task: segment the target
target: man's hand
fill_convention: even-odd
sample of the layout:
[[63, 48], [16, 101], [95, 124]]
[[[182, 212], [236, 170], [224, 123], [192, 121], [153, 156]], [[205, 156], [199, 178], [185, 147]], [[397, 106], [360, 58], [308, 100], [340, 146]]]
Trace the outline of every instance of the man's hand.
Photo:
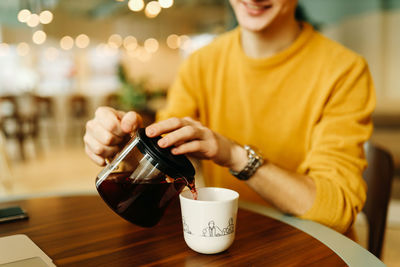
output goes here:
[[176, 155], [183, 154], [187, 154], [199, 159], [206, 159], [213, 160], [216, 164], [236, 170], [240, 170], [247, 164], [247, 154], [245, 150], [236, 143], [221, 135], [214, 132], [197, 121], [196, 121], [189, 117], [183, 118], [172, 118], [152, 124], [146, 128], [146, 134], [150, 137], [154, 137], [166, 134], [158, 141], [158, 145], [163, 148], [172, 147], [171, 152]]
[[85, 151], [90, 158], [97, 164], [101, 166], [105, 166], [105, 158], [112, 157], [121, 149], [120, 146], [126, 136], [142, 125], [142, 119], [140, 115], [132, 111], [126, 113], [122, 111], [118, 111], [109, 107], [99, 107], [95, 113], [95, 117], [86, 123], [86, 132], [84, 136]]

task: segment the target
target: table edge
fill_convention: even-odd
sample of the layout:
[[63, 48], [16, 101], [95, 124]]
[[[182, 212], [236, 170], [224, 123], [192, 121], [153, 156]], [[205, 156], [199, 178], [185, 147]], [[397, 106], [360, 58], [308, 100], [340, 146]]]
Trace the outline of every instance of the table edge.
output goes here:
[[328, 227], [313, 221], [301, 219], [284, 214], [272, 208], [261, 205], [244, 201], [239, 201], [239, 207], [243, 209], [267, 216], [292, 226], [303, 232], [308, 234], [324, 244], [334, 252], [349, 266], [386, 266], [384, 263], [367, 250], [352, 240]]

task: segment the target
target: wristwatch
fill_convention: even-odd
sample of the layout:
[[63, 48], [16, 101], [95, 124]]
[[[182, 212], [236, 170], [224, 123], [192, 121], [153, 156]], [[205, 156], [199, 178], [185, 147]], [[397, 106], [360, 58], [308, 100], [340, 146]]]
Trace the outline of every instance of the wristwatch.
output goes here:
[[264, 160], [260, 152], [255, 148], [245, 144], [244, 149], [246, 150], [248, 159], [247, 165], [239, 172], [236, 172], [230, 169], [230, 173], [237, 178], [241, 180], [247, 180], [251, 178], [256, 171], [264, 162]]

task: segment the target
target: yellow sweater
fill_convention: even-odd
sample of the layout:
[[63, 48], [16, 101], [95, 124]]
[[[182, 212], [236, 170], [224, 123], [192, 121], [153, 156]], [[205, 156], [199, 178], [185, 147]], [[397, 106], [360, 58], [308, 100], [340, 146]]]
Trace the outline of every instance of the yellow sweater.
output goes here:
[[[260, 149], [267, 160], [285, 169], [310, 176], [315, 181], [317, 193], [313, 207], [301, 217], [317, 221], [344, 233], [352, 224], [357, 213], [361, 211], [366, 198], [366, 186], [361, 176], [366, 164], [363, 153], [362, 144], [369, 138], [372, 131], [370, 116], [375, 106], [374, 88], [366, 62], [363, 58], [314, 31], [310, 24], [304, 24], [302, 33], [290, 47], [272, 57], [264, 59], [255, 59], [247, 57], [241, 48], [239, 28], [222, 35], [209, 45], [195, 52], [182, 65], [176, 80], [170, 89], [166, 108], [159, 112], [157, 119], [190, 116], [197, 119], [213, 130], [241, 144], [250, 144]], [[203, 161], [203, 168], [206, 185], [230, 188], [239, 192], [241, 199], [269, 205], [244, 183], [231, 176], [227, 169], [218, 166], [209, 161]]]

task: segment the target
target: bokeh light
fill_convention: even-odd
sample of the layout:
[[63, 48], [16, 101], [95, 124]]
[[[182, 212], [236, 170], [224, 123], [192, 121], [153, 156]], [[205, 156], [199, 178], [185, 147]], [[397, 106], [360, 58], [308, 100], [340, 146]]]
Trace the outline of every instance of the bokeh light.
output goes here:
[[191, 40], [189, 36], [185, 35], [181, 35], [179, 38], [180, 47], [183, 49], [190, 49], [191, 44]]
[[170, 34], [172, 35], [169, 35], [167, 39], [167, 43], [168, 47], [172, 49], [176, 49], [179, 48], [180, 44], [180, 40], [179, 36], [175, 34]]
[[113, 34], [109, 37], [108, 41], [108, 45], [113, 48], [118, 48], [122, 45], [123, 41], [123, 38], [118, 34]]
[[27, 9], [23, 9], [19, 11], [18, 16], [17, 15], [18, 21], [19, 21], [23, 23], [26, 23], [31, 15], [31, 12]]
[[145, 48], [143, 47], [139, 47], [135, 50], [134, 54], [137, 59], [142, 62], [148, 62], [151, 58], [151, 54], [147, 52]]
[[73, 48], [74, 42], [73, 38], [69, 36], [63, 36], [65, 37], [61, 38], [60, 43], [60, 47], [65, 50], [69, 50]]
[[6, 55], [9, 51], [9, 45], [6, 43], [0, 43], [0, 55]]
[[39, 45], [44, 43], [46, 40], [47, 36], [45, 32], [41, 30], [39, 30], [35, 32], [34, 31], [34, 35], [33, 33], [32, 39], [34, 43]]
[[159, 46], [159, 44], [157, 40], [153, 38], [151, 38], [147, 39], [144, 43], [144, 46], [145, 50], [149, 53], [154, 53], [158, 50]]
[[128, 8], [133, 11], [136, 12], [140, 11], [144, 8], [144, 4], [145, 5], [143, 0], [129, 0], [128, 4]]
[[48, 11], [49, 10], [45, 10], [41, 12], [39, 16], [40, 23], [45, 24], [49, 24], [53, 20], [53, 16], [52, 12]]
[[131, 51], [136, 49], [138, 44], [137, 41], [137, 39], [133, 36], [129, 36], [125, 37], [125, 38], [123, 42], [123, 46], [124, 46], [126, 50]]
[[150, 1], [146, 6], [145, 11], [145, 15], [149, 18], [155, 18], [161, 11], [161, 7], [159, 2], [157, 1]]
[[59, 50], [53, 47], [49, 47], [44, 51], [44, 55], [45, 57], [48, 61], [52, 61], [56, 60], [59, 55]]
[[89, 37], [85, 34], [81, 34], [77, 36], [75, 40], [75, 43], [78, 48], [84, 48], [88, 47], [88, 46], [90, 42], [90, 41]]
[[26, 56], [30, 51], [30, 47], [27, 43], [23, 42], [22, 42], [18, 44], [16, 50], [18, 55], [21, 56]]
[[158, 0], [159, 3], [162, 8], [169, 8], [173, 5], [174, 1], [172, 0]]
[[40, 21], [40, 19], [38, 15], [36, 14], [31, 14], [28, 19], [27, 21], [27, 25], [30, 27], [35, 27], [39, 25]]

